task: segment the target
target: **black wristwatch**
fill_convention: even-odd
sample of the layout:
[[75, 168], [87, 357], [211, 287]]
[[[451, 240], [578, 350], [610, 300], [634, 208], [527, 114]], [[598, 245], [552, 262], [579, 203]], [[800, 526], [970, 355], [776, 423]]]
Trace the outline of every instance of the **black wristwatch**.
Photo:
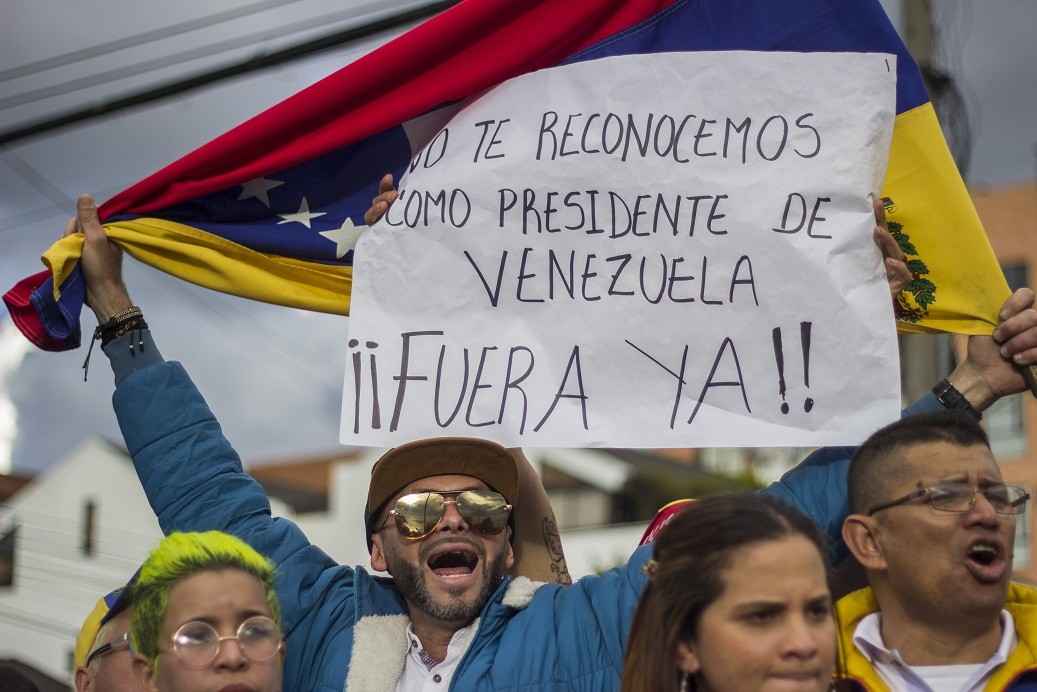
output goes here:
[[974, 416], [977, 421], [981, 419], [981, 414], [960, 392], [957, 388], [946, 379], [942, 379], [932, 390], [932, 391], [939, 401], [945, 406], [950, 409], [955, 409], [965, 411]]

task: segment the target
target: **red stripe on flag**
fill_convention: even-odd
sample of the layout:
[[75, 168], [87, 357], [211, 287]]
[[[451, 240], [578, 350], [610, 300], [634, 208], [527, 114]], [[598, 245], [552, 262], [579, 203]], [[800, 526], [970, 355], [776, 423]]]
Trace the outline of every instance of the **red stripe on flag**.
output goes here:
[[578, 2], [551, 0], [508, 2], [500, 0], [466, 0], [205, 145], [112, 198], [98, 209], [103, 221], [118, 214], [152, 212], [281, 170], [396, 126], [445, 103], [462, 99], [511, 77], [557, 63], [600, 40], [632, 26], [673, 4], [675, 0], [582, 0]]

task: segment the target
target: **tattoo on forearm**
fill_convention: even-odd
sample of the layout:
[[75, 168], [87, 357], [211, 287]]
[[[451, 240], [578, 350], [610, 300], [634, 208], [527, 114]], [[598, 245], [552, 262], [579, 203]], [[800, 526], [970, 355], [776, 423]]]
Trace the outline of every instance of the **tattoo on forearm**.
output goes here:
[[556, 522], [550, 517], [544, 517], [542, 526], [544, 542], [552, 561], [550, 570], [555, 574], [557, 582], [564, 585], [572, 584], [572, 579], [566, 564], [561, 542], [560, 535]]

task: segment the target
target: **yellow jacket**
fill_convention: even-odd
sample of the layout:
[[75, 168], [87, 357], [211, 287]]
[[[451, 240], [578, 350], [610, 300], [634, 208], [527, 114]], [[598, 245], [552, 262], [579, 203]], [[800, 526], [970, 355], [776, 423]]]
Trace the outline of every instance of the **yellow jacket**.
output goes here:
[[[1037, 589], [1014, 582], [1010, 584], [1005, 608], [1013, 616], [1018, 640], [1015, 648], [1001, 667], [997, 669], [984, 687], [985, 692], [1029, 689], [1037, 690]], [[853, 635], [862, 618], [879, 610], [872, 589], [866, 588], [847, 595], [835, 603], [839, 626], [840, 674], [835, 681], [838, 690], [864, 690], [868, 692], [889, 692], [889, 688], [868, 660], [853, 644]]]

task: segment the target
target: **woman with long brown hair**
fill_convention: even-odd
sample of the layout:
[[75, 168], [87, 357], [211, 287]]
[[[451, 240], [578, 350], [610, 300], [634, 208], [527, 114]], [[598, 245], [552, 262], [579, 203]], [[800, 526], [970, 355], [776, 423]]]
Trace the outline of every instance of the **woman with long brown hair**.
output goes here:
[[829, 689], [836, 657], [835, 627], [825, 564], [825, 540], [811, 520], [779, 500], [763, 494], [717, 495], [698, 500], [675, 516], [659, 534], [646, 570], [650, 577], [632, 625], [622, 681], [622, 692], [737, 692], [741, 690], [790, 690], [819, 691]]

